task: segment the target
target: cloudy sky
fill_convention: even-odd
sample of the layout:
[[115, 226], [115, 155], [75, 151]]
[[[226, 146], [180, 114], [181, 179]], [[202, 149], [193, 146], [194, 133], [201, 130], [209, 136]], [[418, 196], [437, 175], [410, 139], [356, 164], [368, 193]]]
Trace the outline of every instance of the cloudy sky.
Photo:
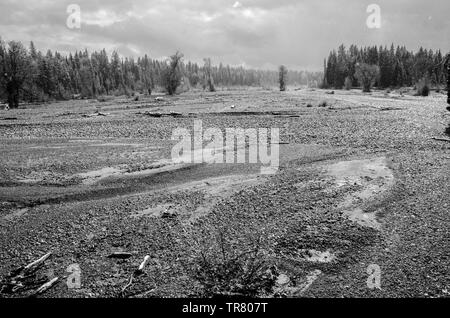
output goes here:
[[[109, 53], [116, 49], [122, 56], [138, 56], [146, 53], [155, 58], [162, 58], [178, 50], [182, 51], [188, 60], [201, 61], [205, 57], [211, 57], [214, 63], [223, 62], [228, 64], [271, 69], [282, 63], [291, 68], [300, 69], [320, 70], [323, 62], [329, 51], [342, 43], [347, 46], [353, 43], [360, 45], [389, 45], [393, 42], [415, 50], [421, 46], [450, 52], [450, 0], [442, 0], [239, 0], [68, 0], [0, 0], [0, 35], [4, 41], [17, 40], [27, 43], [32, 39], [40, 50], [53, 49], [64, 53], [86, 48], [90, 50], [105, 48]], [[366, 22], [370, 14], [366, 12], [368, 5], [373, 3], [379, 5], [381, 12], [381, 27], [377, 29], [368, 28]], [[68, 28], [67, 23], [69, 15], [67, 8], [69, 4], [77, 4], [81, 10], [81, 28]]]

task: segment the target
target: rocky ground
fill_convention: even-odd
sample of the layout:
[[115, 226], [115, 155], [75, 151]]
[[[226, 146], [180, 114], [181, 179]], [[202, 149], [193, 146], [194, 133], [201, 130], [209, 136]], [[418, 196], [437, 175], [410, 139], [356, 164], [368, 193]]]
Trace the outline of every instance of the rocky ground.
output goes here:
[[[172, 97], [141, 97], [139, 101], [122, 98], [102, 102], [86, 100], [27, 106], [23, 109], [0, 112], [0, 297], [172, 297], [230, 295], [245, 295], [267, 297], [448, 297], [450, 293], [450, 219], [449, 215], [450, 171], [450, 145], [445, 131], [450, 119], [445, 109], [445, 95], [435, 93], [427, 98], [384, 92], [365, 94], [355, 91], [292, 90], [287, 92], [251, 89], [243, 91], [194, 92]], [[280, 128], [280, 168], [275, 175], [262, 175], [259, 164], [181, 164], [170, 161], [172, 130], [182, 127], [192, 129], [194, 120], [202, 120], [203, 128]], [[48, 258], [27, 268], [20, 268], [50, 253]], [[49, 280], [53, 283], [47, 290], [36, 290]], [[74, 274], [79, 274], [81, 285], [77, 286]], [[137, 270], [147, 254], [145, 266]]]

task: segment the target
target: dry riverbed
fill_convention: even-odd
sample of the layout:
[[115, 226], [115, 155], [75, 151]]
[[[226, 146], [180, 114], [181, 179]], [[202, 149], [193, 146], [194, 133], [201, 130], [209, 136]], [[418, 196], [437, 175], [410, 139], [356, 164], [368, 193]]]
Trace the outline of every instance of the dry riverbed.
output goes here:
[[[283, 92], [265, 90], [197, 92], [162, 98], [146, 97], [137, 102], [119, 98], [107, 102], [77, 101], [28, 106], [24, 109], [0, 112], [0, 297], [24, 297], [35, 293], [45, 282], [54, 282], [38, 295], [42, 297], [171, 297], [233, 295], [286, 297], [449, 297], [450, 231], [449, 203], [450, 143], [432, 138], [446, 139], [445, 129], [450, 123], [450, 117], [446, 114], [443, 95], [436, 94], [426, 98], [380, 92], [362, 94], [356, 91], [337, 91], [332, 96], [319, 89]], [[194, 120], [202, 120], [204, 128], [280, 128], [280, 167], [275, 175], [263, 175], [258, 164], [179, 163], [171, 160], [172, 131], [181, 127], [192, 129]], [[368, 283], [371, 268], [380, 268], [380, 284], [374, 287]], [[49, 253], [53, 253], [32, 270], [14, 271]], [[75, 269], [80, 278], [80, 286], [69, 286]]]

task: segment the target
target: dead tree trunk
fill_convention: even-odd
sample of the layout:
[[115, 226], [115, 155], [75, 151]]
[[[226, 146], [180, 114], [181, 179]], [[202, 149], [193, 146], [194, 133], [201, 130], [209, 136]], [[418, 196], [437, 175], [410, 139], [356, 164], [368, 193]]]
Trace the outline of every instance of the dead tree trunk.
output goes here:
[[[447, 57], [447, 103], [450, 104], [450, 53]], [[450, 111], [450, 106], [446, 109]]]
[[7, 96], [9, 108], [12, 109], [18, 108], [19, 104], [19, 88], [17, 84], [13, 81], [11, 81], [7, 83], [6, 88], [7, 93], [8, 97]]

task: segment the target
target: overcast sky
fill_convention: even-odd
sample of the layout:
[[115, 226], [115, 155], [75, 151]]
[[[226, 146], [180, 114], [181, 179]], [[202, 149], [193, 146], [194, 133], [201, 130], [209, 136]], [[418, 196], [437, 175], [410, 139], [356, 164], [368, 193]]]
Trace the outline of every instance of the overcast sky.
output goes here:
[[[421, 46], [450, 52], [450, 0], [371, 0], [238, 0], [100, 0], [0, 0], [0, 35], [4, 41], [19, 40], [27, 44], [32, 39], [41, 51], [48, 48], [65, 53], [86, 48], [92, 50], [105, 48], [109, 53], [116, 49], [122, 56], [138, 56], [146, 53], [155, 58], [162, 58], [178, 50], [183, 51], [187, 60], [202, 61], [203, 57], [211, 57], [214, 64], [221, 62], [228, 64], [271, 69], [280, 64], [285, 64], [290, 68], [320, 70], [327, 53], [342, 43], [347, 46], [353, 43], [359, 45], [389, 45], [393, 42], [415, 50]], [[373, 2], [381, 7], [381, 28], [369, 29], [365, 23], [369, 15], [365, 10]], [[68, 17], [67, 8], [68, 4], [77, 4], [81, 9], [81, 29], [70, 29], [66, 23]]]

